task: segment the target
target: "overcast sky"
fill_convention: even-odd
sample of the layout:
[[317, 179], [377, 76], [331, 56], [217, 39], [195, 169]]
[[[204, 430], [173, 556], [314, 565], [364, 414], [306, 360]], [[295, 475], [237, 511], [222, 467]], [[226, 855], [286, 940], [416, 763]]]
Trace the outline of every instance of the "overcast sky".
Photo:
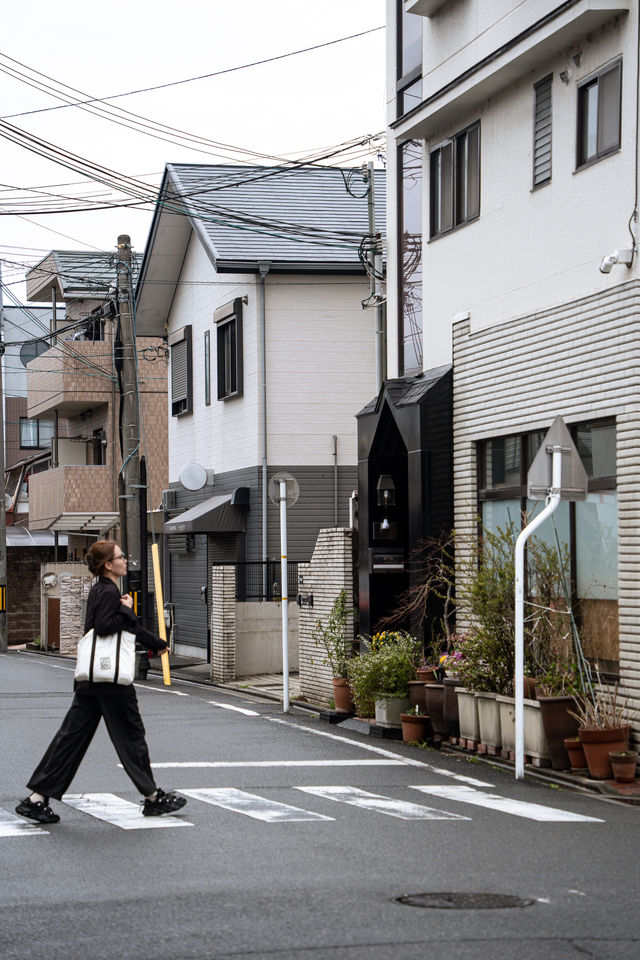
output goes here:
[[[61, 101], [7, 74], [7, 68], [27, 74], [30, 81], [73, 87], [87, 97], [99, 98], [212, 73], [318, 44], [384, 25], [385, 0], [323, 0], [311, 4], [296, 0], [155, 0], [134, 0], [109, 7], [72, 0], [3, 3], [0, 51], [0, 116], [12, 125], [92, 162], [157, 186], [166, 162], [219, 163], [223, 158], [189, 148], [168, 132], [166, 143], [72, 107], [14, 116], [58, 105]], [[113, 105], [196, 136], [279, 157], [297, 157], [383, 130], [385, 113], [384, 30], [273, 63], [109, 101]], [[36, 262], [51, 249], [113, 249], [119, 233], [129, 233], [135, 250], [144, 250], [151, 216], [150, 210], [116, 209], [42, 215], [36, 211], [53, 201], [45, 193], [71, 198], [52, 202], [76, 207], [78, 196], [114, 200], [113, 192], [2, 138], [0, 142], [0, 211], [10, 209], [13, 215], [0, 217], [0, 256], [3, 261], [3, 279], [19, 297], [24, 297], [23, 265]], [[349, 166], [363, 162], [353, 152], [345, 158]], [[43, 190], [43, 194], [23, 193], [26, 188]], [[50, 78], [34, 77], [33, 69]], [[340, 156], [331, 163], [346, 163]]]

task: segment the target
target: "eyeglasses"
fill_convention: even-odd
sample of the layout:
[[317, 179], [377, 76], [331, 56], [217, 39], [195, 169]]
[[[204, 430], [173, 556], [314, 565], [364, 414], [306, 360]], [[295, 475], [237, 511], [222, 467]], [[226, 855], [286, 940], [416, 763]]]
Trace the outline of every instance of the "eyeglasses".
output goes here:
[[128, 557], [121, 553], [121, 554], [113, 556], [111, 562], [122, 559], [126, 561], [128, 561]]

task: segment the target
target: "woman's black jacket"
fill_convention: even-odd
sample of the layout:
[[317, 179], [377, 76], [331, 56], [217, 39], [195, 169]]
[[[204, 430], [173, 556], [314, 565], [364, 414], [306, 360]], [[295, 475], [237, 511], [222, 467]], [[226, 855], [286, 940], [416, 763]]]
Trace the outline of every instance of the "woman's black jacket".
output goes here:
[[[107, 636], [120, 631], [127, 631], [135, 634], [137, 640], [145, 647], [157, 653], [166, 650], [166, 644], [158, 637], [141, 626], [135, 613], [121, 602], [121, 594], [116, 584], [108, 578], [100, 577], [92, 586], [88, 597], [85, 621], [85, 633], [93, 628], [98, 636]], [[75, 683], [75, 689], [81, 693], [125, 693], [128, 687], [113, 683], [90, 683], [86, 680]]]

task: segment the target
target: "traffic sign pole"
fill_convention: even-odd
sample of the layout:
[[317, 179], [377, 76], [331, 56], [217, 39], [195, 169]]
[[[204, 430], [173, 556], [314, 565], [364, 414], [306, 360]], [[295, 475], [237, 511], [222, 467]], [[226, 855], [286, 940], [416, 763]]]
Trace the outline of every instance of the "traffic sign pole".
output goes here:
[[281, 561], [281, 594], [282, 616], [282, 653], [283, 675], [283, 712], [288, 713], [290, 708], [289, 697], [289, 667], [288, 644], [288, 586], [287, 563], [287, 524], [286, 520], [287, 500], [287, 484], [286, 479], [281, 479], [279, 484], [280, 508]]

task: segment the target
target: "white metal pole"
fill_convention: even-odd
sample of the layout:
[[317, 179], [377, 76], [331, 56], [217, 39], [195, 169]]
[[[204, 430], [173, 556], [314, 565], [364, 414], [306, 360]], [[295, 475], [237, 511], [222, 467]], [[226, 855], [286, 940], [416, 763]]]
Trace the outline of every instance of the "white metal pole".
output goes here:
[[288, 650], [288, 589], [287, 566], [287, 531], [286, 514], [287, 504], [286, 500], [287, 494], [287, 487], [286, 480], [280, 480], [280, 523], [281, 545], [281, 592], [282, 614], [282, 652], [283, 674], [283, 712], [289, 713], [289, 673]]
[[547, 504], [540, 514], [536, 517], [522, 530], [517, 539], [515, 549], [515, 672], [514, 685], [515, 707], [515, 779], [524, 779], [524, 564], [524, 547], [528, 538], [557, 508], [560, 502], [561, 494], [562, 447], [554, 445], [552, 453], [552, 486], [547, 499]]

